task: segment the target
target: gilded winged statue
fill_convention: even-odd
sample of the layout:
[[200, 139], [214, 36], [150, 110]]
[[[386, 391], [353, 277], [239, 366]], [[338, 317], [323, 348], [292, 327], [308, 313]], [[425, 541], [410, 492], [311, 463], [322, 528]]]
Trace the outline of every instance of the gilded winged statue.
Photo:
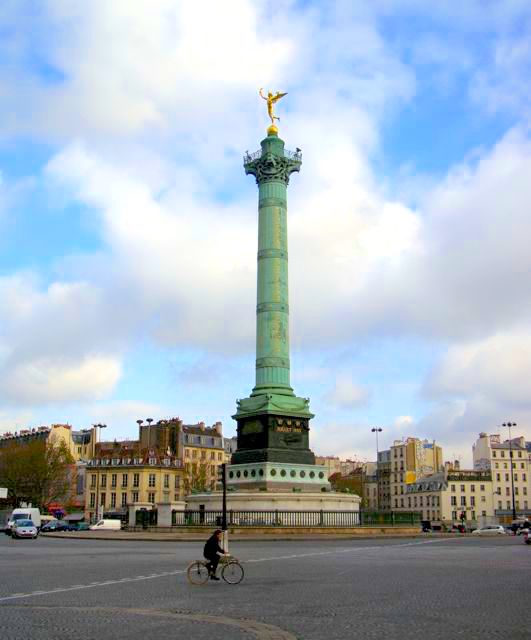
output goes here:
[[280, 121], [280, 118], [273, 114], [273, 110], [274, 104], [288, 93], [284, 93], [278, 92], [274, 95], [270, 90], [266, 97], [263, 92], [263, 88], [260, 88], [259, 93], [262, 98], [267, 102], [267, 106], [268, 114], [271, 120], [272, 125], [274, 126], [274, 121], [276, 120]]

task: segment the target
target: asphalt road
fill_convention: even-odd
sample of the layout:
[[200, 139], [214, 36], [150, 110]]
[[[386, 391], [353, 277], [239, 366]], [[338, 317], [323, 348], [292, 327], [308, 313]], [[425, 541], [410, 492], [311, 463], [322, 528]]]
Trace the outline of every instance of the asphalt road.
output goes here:
[[382, 639], [527, 639], [531, 638], [531, 546], [525, 546], [520, 538], [495, 538], [415, 539], [237, 542], [231, 545], [231, 552], [243, 561], [246, 573], [243, 583], [234, 587], [218, 581], [199, 587], [188, 585], [184, 571], [189, 561], [201, 556], [201, 545], [194, 543], [121, 542], [59, 539], [13, 540], [0, 534], [0, 637], [4, 640], [67, 638], [149, 640], [172, 638], [201, 639], [330, 640], [351, 638]]

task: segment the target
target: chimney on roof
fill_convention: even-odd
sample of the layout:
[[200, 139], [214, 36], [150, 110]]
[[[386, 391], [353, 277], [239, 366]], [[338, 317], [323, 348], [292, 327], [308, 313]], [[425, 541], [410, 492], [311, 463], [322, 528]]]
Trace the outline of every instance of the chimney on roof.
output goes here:
[[218, 435], [222, 436], [222, 423], [219, 421], [217, 421], [214, 425], [214, 427]]
[[459, 470], [460, 468], [460, 464], [459, 460], [454, 460], [454, 468], [455, 470]]
[[199, 427], [203, 432], [205, 428], [205, 423], [202, 421], [200, 422], [199, 423]]

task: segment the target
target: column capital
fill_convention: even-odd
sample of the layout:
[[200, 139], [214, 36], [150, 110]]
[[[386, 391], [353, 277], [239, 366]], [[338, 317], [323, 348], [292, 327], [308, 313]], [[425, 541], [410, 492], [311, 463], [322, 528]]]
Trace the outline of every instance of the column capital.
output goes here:
[[261, 150], [251, 154], [247, 153], [244, 157], [244, 166], [246, 174], [254, 175], [258, 185], [271, 181], [279, 181], [288, 186], [291, 173], [300, 171], [302, 156], [300, 150], [293, 152], [284, 149], [284, 141], [275, 136], [271, 135], [262, 141], [261, 146]]

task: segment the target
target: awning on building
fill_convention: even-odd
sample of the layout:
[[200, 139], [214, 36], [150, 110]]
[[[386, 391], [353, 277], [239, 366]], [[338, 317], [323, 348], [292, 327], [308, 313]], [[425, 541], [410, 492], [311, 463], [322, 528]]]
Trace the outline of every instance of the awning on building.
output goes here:
[[83, 512], [74, 512], [76, 513], [72, 513], [65, 515], [64, 520], [67, 521], [74, 522], [83, 520], [85, 516]]

